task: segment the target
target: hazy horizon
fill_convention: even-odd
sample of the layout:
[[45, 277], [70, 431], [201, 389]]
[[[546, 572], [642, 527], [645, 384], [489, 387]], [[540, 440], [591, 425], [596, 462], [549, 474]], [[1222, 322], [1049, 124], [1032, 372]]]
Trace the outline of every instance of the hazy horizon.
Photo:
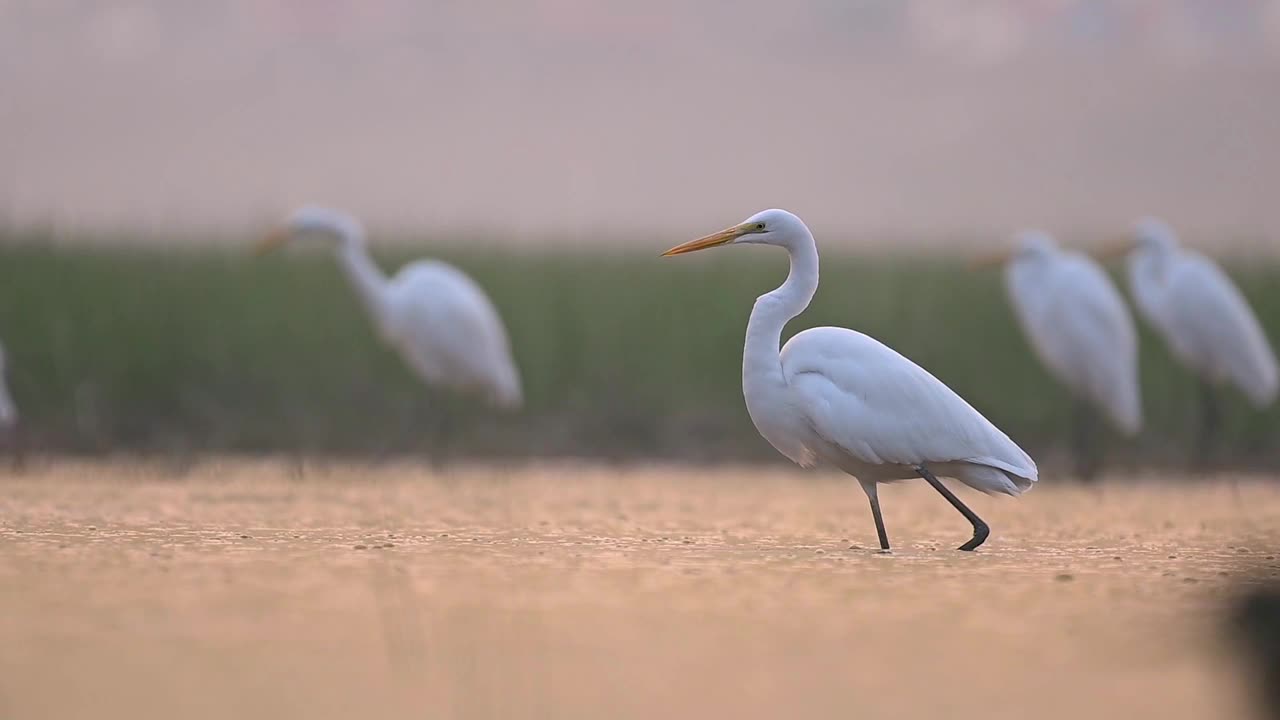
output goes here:
[[1161, 214], [1186, 233], [1261, 245], [1280, 231], [1275, 188], [1280, 186], [1280, 97], [1280, 2], [981, 2], [962, 13], [926, 2], [805, 3], [784, 9], [760, 2], [651, 3], [643, 7], [576, 0], [471, 4], [379, 1], [171, 3], [154, 0], [87, 8], [73, 3], [0, 1], [0, 120], [0, 221], [77, 228], [112, 226], [234, 232], [267, 221], [302, 201], [349, 207], [377, 227], [576, 241], [656, 235], [655, 241], [722, 226], [764, 207], [781, 205], [802, 215], [821, 234], [871, 243], [1003, 237], [1016, 228], [1038, 226], [1064, 234], [1097, 234], [1124, 228], [1139, 214]]

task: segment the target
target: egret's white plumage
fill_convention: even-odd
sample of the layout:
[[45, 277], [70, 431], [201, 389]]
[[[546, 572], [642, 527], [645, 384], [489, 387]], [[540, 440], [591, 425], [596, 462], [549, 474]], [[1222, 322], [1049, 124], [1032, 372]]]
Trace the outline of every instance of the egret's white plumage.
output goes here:
[[1121, 295], [1103, 269], [1094, 260], [1078, 252], [1061, 249], [1047, 233], [1030, 231], [1021, 233], [1005, 267], [1005, 284], [1016, 316], [1035, 353], [1051, 374], [1075, 394], [1101, 409], [1115, 427], [1129, 436], [1139, 432], [1142, 422], [1136, 333], [1133, 320]]
[[[744, 373], [744, 393], [752, 419], [771, 444], [803, 466], [820, 459], [865, 481], [887, 481], [918, 477], [915, 468], [926, 464], [939, 475], [953, 477], [983, 492], [1016, 495], [1030, 488], [1038, 476], [1034, 462], [1012, 440], [938, 379], [913, 362], [868, 335], [842, 328], [820, 327], [801, 332], [788, 341], [777, 358], [783, 383], [763, 372]], [[777, 426], [776, 418], [787, 416], [785, 408], [799, 415], [786, 430]]]
[[1037, 478], [1036, 463], [1012, 440], [930, 373], [870, 336], [834, 326], [815, 328], [798, 333], [779, 350], [783, 326], [808, 306], [818, 286], [818, 255], [814, 238], [803, 222], [790, 212], [768, 209], [727, 230], [673, 248], [665, 254], [673, 255], [731, 243], [776, 245], [788, 251], [792, 267], [783, 285], [757, 299], [747, 327], [743, 359], [743, 390], [748, 412], [761, 435], [783, 454], [803, 467], [825, 462], [858, 478], [871, 501], [882, 547], [889, 547], [880, 516], [875, 483], [923, 476], [975, 524], [975, 537], [961, 549], [975, 548], [986, 536], [986, 526], [932, 476], [950, 476], [983, 492], [1016, 495], [1030, 488]]
[[18, 412], [7, 387], [7, 360], [3, 346], [0, 346], [0, 429], [6, 429], [16, 424], [18, 417]]
[[1137, 224], [1134, 246], [1128, 260], [1130, 288], [1139, 311], [1149, 324], [1161, 335], [1176, 358], [1211, 384], [1233, 383], [1257, 408], [1264, 408], [1275, 400], [1280, 383], [1275, 355], [1256, 317], [1241, 292], [1216, 263], [1198, 252], [1180, 247], [1176, 237], [1169, 227], [1159, 220], [1147, 218]]
[[305, 207], [295, 212], [282, 228], [264, 241], [264, 251], [295, 237], [324, 239], [335, 244], [337, 259], [372, 319], [381, 338], [399, 352], [409, 367], [427, 384], [481, 395], [490, 403], [501, 408], [518, 408], [522, 401], [521, 381], [510, 351], [507, 333], [501, 318], [484, 291], [470, 277], [452, 265], [436, 260], [419, 260], [405, 266], [391, 278], [386, 277], [367, 253], [364, 228], [356, 218], [338, 211], [317, 207]]

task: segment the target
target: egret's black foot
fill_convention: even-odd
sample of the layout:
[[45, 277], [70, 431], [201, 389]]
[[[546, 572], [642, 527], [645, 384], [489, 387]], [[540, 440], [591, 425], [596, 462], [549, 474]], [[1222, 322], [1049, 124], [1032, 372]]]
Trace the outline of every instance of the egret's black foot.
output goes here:
[[973, 551], [985, 542], [989, 535], [989, 527], [984, 523], [974, 525], [974, 535], [971, 540], [962, 545], [958, 549], [962, 551]]

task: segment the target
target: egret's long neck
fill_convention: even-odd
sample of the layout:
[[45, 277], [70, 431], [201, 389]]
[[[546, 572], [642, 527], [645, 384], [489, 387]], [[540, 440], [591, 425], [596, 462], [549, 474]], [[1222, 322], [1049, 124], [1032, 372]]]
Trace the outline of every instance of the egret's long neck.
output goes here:
[[1038, 315], [1043, 308], [1054, 299], [1047, 286], [1060, 258], [1048, 255], [1038, 255], [1029, 257], [1019, 257], [1005, 267], [1004, 278], [1006, 289], [1014, 300], [1015, 311], [1023, 318]]
[[781, 333], [787, 322], [801, 313], [810, 303], [817, 289], [819, 278], [819, 264], [816, 245], [811, 235], [806, 231], [805, 236], [789, 250], [790, 271], [786, 280], [779, 288], [758, 298], [755, 304], [747, 326], [743, 360], [744, 390], [754, 382], [784, 382], [780, 358]]
[[363, 233], [355, 230], [340, 234], [336, 253], [339, 263], [366, 309], [384, 333], [390, 331], [386, 294], [387, 279], [368, 253]]

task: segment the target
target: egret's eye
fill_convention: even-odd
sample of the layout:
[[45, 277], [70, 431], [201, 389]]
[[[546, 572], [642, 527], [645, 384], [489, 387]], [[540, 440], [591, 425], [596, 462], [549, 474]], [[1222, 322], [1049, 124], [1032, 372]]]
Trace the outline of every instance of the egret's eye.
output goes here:
[[765, 228], [765, 224], [763, 223], [756, 223], [754, 228], [758, 231], [763, 231]]

